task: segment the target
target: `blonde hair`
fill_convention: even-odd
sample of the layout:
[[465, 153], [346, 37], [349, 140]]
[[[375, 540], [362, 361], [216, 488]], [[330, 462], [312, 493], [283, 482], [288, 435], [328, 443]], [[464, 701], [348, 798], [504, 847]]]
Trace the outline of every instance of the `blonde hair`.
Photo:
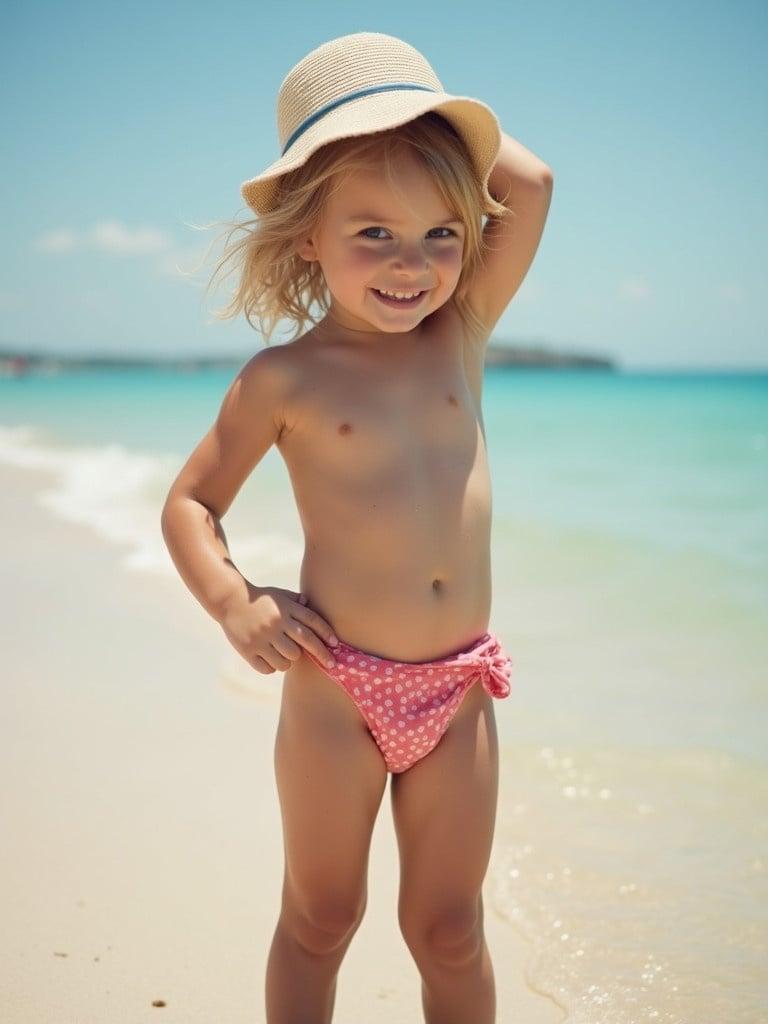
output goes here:
[[[430, 174], [443, 200], [465, 227], [461, 275], [451, 299], [470, 333], [482, 331], [482, 325], [466, 298], [470, 284], [480, 268], [487, 245], [483, 238], [481, 218], [484, 213], [499, 216], [509, 211], [497, 201], [486, 210], [482, 190], [461, 137], [444, 118], [431, 111], [409, 122], [383, 132], [337, 140], [312, 153], [303, 165], [281, 178], [274, 210], [244, 222], [229, 222], [225, 231], [227, 243], [206, 288], [206, 293], [226, 264], [232, 263], [229, 273], [238, 272], [237, 285], [230, 304], [213, 314], [222, 321], [243, 312], [250, 326], [261, 331], [267, 345], [280, 319], [294, 322], [296, 329], [291, 341], [301, 336], [307, 324], [315, 325], [309, 312], [315, 303], [324, 315], [330, 307], [329, 294], [319, 261], [307, 262], [295, 252], [297, 241], [310, 236], [319, 223], [328, 197], [343, 184], [345, 176], [357, 170], [385, 169], [388, 180], [392, 180], [392, 155], [405, 145]], [[231, 243], [229, 238], [239, 230], [244, 236]]]

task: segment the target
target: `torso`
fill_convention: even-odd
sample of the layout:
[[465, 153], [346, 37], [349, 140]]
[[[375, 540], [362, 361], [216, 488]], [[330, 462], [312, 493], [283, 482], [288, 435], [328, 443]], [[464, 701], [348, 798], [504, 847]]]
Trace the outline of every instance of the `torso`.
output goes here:
[[286, 347], [286, 358], [295, 358], [297, 384], [285, 409], [286, 425], [277, 444], [288, 468], [306, 540], [299, 584], [309, 603], [345, 641], [372, 654], [403, 661], [430, 661], [468, 645], [488, 628], [491, 597], [490, 545], [491, 490], [481, 406], [482, 352], [464, 339], [463, 324], [449, 303], [421, 325], [421, 333], [405, 343], [396, 338], [388, 347], [386, 336], [374, 346], [341, 343], [309, 333]]

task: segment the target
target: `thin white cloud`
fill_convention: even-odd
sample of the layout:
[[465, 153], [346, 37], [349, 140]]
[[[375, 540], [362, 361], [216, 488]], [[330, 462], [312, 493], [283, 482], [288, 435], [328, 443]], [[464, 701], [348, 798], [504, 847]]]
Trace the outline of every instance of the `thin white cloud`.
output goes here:
[[643, 301], [651, 296], [651, 289], [646, 280], [637, 276], [624, 278], [620, 283], [618, 291], [620, 297], [633, 301]]
[[97, 224], [86, 234], [85, 243], [88, 247], [120, 255], [149, 255], [170, 248], [173, 242], [165, 233], [153, 227], [145, 226], [132, 229], [117, 221], [105, 221]]
[[76, 250], [106, 253], [121, 257], [151, 257], [156, 275], [198, 287], [194, 279], [205, 261], [206, 252], [203, 248], [195, 246], [177, 246], [166, 233], [149, 225], [132, 228], [117, 220], [108, 220], [95, 223], [92, 227], [79, 231], [66, 227], [47, 232], [37, 238], [33, 244], [38, 250], [53, 254], [67, 253]]
[[132, 228], [116, 220], [98, 222], [90, 228], [80, 232], [67, 228], [58, 229], [42, 234], [34, 244], [40, 250], [53, 253], [69, 252], [75, 249], [80, 249], [111, 253], [117, 255], [141, 256], [150, 255], [170, 249], [173, 243], [169, 236], [159, 229], [147, 225]]
[[35, 245], [41, 251], [57, 253], [64, 252], [68, 252], [78, 247], [80, 241], [77, 233], [69, 229], [60, 229], [46, 233], [38, 238]]

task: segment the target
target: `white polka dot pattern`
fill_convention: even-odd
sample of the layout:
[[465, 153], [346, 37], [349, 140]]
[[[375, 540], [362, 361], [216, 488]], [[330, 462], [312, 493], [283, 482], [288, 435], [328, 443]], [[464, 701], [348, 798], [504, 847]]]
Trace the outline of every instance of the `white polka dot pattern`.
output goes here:
[[314, 663], [343, 687], [358, 708], [383, 756], [388, 770], [394, 773], [405, 771], [435, 747], [448, 727], [468, 689], [480, 678], [484, 689], [494, 698], [508, 697], [513, 663], [493, 634], [485, 633], [464, 651], [427, 663], [397, 662], [371, 655], [341, 641], [333, 650], [338, 665], [330, 669], [307, 652]]

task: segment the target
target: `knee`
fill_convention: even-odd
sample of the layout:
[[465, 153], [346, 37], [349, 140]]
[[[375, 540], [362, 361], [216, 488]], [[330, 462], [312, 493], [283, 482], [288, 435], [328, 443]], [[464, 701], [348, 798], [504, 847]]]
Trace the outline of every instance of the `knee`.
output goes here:
[[324, 955], [334, 952], [348, 942], [361, 923], [365, 909], [365, 897], [355, 900], [329, 894], [318, 896], [307, 896], [297, 899], [284, 899], [281, 915], [283, 926], [293, 940], [308, 952], [317, 955]]
[[414, 909], [400, 913], [400, 928], [407, 944], [417, 962], [423, 961], [444, 966], [458, 968], [472, 961], [479, 955], [483, 942], [482, 902], [478, 900], [431, 909], [420, 913]]

